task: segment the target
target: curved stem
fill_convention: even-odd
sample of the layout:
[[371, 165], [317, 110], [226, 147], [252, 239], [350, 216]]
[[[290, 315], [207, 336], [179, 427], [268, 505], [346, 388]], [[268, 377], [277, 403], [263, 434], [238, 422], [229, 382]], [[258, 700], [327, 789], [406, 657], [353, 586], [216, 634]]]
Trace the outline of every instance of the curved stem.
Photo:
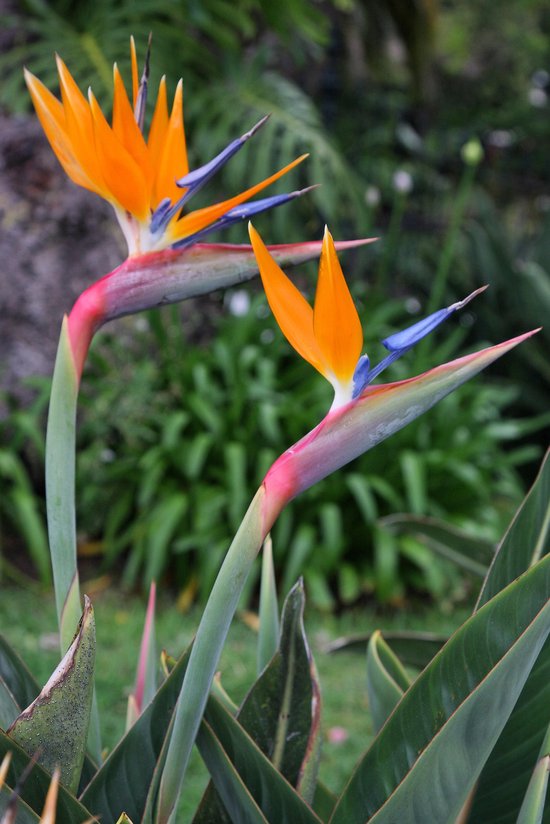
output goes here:
[[[48, 530], [61, 652], [63, 656], [70, 645], [82, 614], [77, 559], [77, 550], [75, 504], [75, 462], [76, 414], [80, 374], [92, 333], [80, 308], [74, 317], [81, 316], [78, 325], [66, 317], [63, 321], [53, 375], [46, 438], [45, 462], [46, 466], [46, 499]], [[101, 756], [101, 747], [97, 706], [93, 701], [89, 738], [89, 750], [98, 761]], [[80, 325], [85, 330], [76, 347], [74, 341], [75, 330]]]
[[171, 737], [159, 790], [156, 824], [165, 824], [175, 821], [177, 806], [191, 752], [208, 697], [221, 652], [246, 579], [272, 523], [278, 513], [265, 510], [265, 489], [263, 484], [254, 497], [223, 562], [203, 614], [193, 646], [175, 712]]

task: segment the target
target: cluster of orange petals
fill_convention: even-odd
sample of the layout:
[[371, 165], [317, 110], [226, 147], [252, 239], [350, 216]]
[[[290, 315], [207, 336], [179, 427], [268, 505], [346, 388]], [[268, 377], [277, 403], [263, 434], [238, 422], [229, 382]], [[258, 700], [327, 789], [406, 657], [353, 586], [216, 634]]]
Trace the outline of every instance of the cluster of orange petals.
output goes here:
[[315, 300], [313, 308], [275, 262], [255, 229], [250, 225], [250, 236], [269, 304], [283, 333], [298, 353], [332, 383], [348, 388], [351, 383], [363, 347], [363, 334], [360, 320], [341, 268], [330, 232], [325, 228]]
[[[182, 81], [178, 83], [170, 113], [168, 107], [165, 77], [161, 80], [147, 141], [136, 121], [135, 111], [139, 90], [138, 70], [135, 46], [132, 38], [131, 49], [133, 100], [131, 104], [118, 68], [114, 65], [114, 87], [112, 124], [108, 123], [91, 89], [86, 100], [62, 59], [57, 57], [61, 97], [60, 101], [33, 74], [26, 70], [25, 77], [37, 114], [47, 137], [58, 159], [68, 176], [77, 184], [98, 194], [124, 213], [132, 216], [142, 224], [149, 222], [151, 215], [163, 199], [168, 198], [174, 203], [180, 199], [186, 190], [176, 186], [176, 181], [189, 172], [183, 116]], [[181, 216], [176, 214], [168, 227], [166, 240], [171, 243], [200, 231], [275, 181], [304, 158], [299, 158], [283, 169], [233, 198]]]

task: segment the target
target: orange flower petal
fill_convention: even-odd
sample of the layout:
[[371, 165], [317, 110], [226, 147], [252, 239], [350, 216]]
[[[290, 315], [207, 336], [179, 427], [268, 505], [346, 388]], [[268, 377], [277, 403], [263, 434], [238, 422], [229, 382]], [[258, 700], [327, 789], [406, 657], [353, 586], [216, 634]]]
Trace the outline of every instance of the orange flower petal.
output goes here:
[[[189, 170], [184, 129], [182, 83], [181, 79], [177, 86], [170, 118], [164, 127], [164, 119], [163, 108], [166, 104], [162, 102], [161, 95], [165, 95], [165, 88], [162, 82], [159, 91], [159, 97], [149, 139], [149, 146], [153, 149], [156, 160], [156, 177], [154, 189], [154, 201], [151, 205], [154, 209], [163, 198], [169, 198], [174, 202], [182, 196], [182, 190], [176, 186], [176, 180], [187, 174]], [[164, 130], [163, 146], [159, 144]]]
[[326, 361], [335, 376], [341, 381], [348, 382], [352, 378], [358, 360], [361, 355], [363, 343], [363, 334], [360, 320], [341, 268], [330, 232], [325, 228], [314, 308], [314, 317], [313, 321], [315, 337]]
[[269, 305], [285, 337], [301, 356], [324, 375], [326, 368], [323, 357], [315, 338], [313, 326], [313, 310], [302, 295], [273, 259], [256, 230], [249, 224], [250, 237]]
[[96, 193], [102, 194], [102, 190], [90, 177], [82, 166], [75, 153], [72, 142], [66, 130], [66, 120], [63, 105], [35, 76], [25, 69], [25, 79], [38, 117], [47, 138], [58, 160], [66, 173], [73, 182]]
[[149, 215], [149, 202], [147, 186], [144, 176], [139, 166], [123, 145], [118, 140], [105, 118], [94, 95], [90, 91], [90, 104], [93, 120], [96, 149], [105, 182], [110, 194], [109, 199], [115, 202], [125, 210], [133, 214], [140, 220], [145, 221]]
[[304, 154], [271, 176], [236, 196], [230, 199], [190, 213], [173, 222], [167, 231], [170, 232], [172, 242], [193, 234], [213, 223], [233, 208], [245, 202], [281, 177], [305, 159], [308, 155]]
[[132, 84], [132, 91], [133, 107], [135, 108], [137, 101], [139, 86], [138, 67], [136, 49], [134, 37], [132, 35], [130, 38], [131, 64]]
[[66, 131], [71, 142], [73, 152], [86, 176], [92, 181], [96, 191], [103, 196], [107, 194], [96, 152], [92, 119], [89, 104], [82, 94], [62, 59], [56, 56], [61, 92], [65, 115]]
[[153, 174], [148, 150], [141, 131], [135, 119], [133, 110], [130, 104], [123, 81], [118, 68], [115, 63], [114, 70], [113, 124], [113, 133], [139, 166], [148, 185], [149, 192], [152, 188]]

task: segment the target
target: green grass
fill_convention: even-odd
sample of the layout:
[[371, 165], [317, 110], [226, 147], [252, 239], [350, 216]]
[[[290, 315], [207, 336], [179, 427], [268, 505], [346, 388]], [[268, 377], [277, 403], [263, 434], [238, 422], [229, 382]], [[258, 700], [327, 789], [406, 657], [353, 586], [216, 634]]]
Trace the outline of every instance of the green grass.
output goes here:
[[[373, 610], [350, 611], [340, 616], [324, 615], [306, 610], [306, 629], [320, 677], [323, 703], [323, 743], [320, 777], [329, 788], [338, 792], [350, 776], [353, 766], [369, 744], [372, 733], [366, 698], [364, 655], [352, 651], [329, 655], [321, 651], [327, 641], [342, 635], [371, 631], [376, 628], [397, 629], [418, 629], [449, 633], [464, 620], [465, 614], [442, 615], [436, 607], [420, 610], [402, 610], [377, 615]], [[132, 688], [145, 608], [143, 600], [136, 597], [120, 597], [112, 590], [93, 597], [96, 618], [97, 638], [96, 682], [104, 745], [108, 750], [114, 746], [124, 729], [127, 697]], [[58, 661], [55, 613], [52, 594], [14, 588], [4, 589], [0, 603], [0, 630], [18, 651], [40, 683], [45, 683]], [[234, 622], [221, 662], [223, 686], [238, 704], [255, 678], [256, 635], [241, 619]], [[200, 618], [198, 609], [182, 616], [168, 600], [160, 600], [157, 618], [157, 645], [177, 657], [190, 641]], [[179, 821], [190, 822], [208, 777], [196, 751], [188, 772], [186, 791]], [[334, 727], [342, 727], [349, 736], [341, 743], [331, 743], [329, 732]]]

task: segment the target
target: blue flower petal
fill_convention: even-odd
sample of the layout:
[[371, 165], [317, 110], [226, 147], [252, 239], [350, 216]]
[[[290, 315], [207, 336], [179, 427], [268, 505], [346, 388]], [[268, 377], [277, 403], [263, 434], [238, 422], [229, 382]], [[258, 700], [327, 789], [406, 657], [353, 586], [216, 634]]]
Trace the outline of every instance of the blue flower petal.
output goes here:
[[246, 133], [234, 140], [215, 157], [210, 161], [202, 166], [190, 172], [176, 182], [179, 187], [193, 190], [193, 194], [201, 187], [234, 155], [239, 151], [242, 147], [265, 123], [269, 116], [265, 116]]
[[172, 206], [168, 200], [168, 208], [165, 204], [165, 200], [161, 202], [153, 214], [151, 222], [151, 230], [152, 234], [164, 228], [190, 198], [199, 191], [228, 160], [239, 151], [242, 146], [264, 125], [269, 116], [267, 114], [247, 132], [240, 137], [234, 140], [209, 162], [187, 174], [175, 182], [179, 187], [186, 190]]
[[404, 330], [396, 333], [381, 341], [387, 350], [391, 352], [400, 352], [405, 351], [416, 344], [456, 311], [462, 308], [481, 292], [488, 288], [485, 286], [474, 291], [462, 301], [453, 304], [446, 308], [439, 310]]
[[305, 189], [283, 194], [272, 196], [243, 204], [230, 210], [217, 221], [209, 226], [173, 244], [172, 248], [176, 249], [187, 248], [200, 240], [212, 232], [219, 229], [224, 229], [238, 222], [249, 219], [252, 216], [269, 209], [274, 208], [302, 195], [316, 187], [309, 187]]
[[353, 376], [352, 400], [358, 397], [369, 382], [370, 372], [370, 361], [368, 355], [364, 354], [359, 358]]

